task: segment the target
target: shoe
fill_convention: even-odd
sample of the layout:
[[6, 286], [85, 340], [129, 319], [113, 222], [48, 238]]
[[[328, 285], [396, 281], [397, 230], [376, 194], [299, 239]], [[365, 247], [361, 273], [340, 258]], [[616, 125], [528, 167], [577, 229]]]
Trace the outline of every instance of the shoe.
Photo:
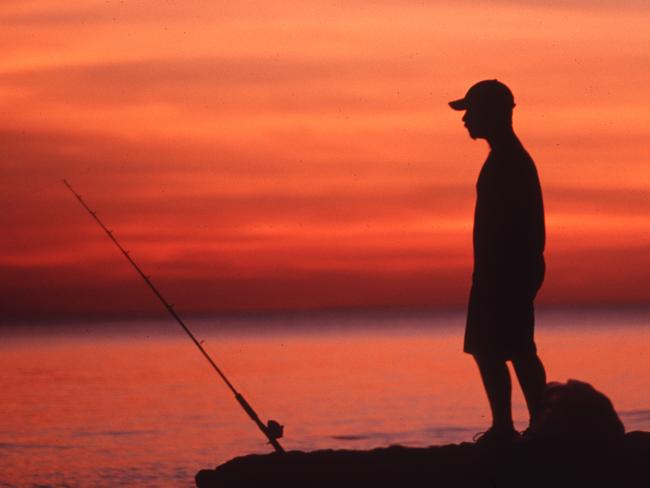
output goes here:
[[520, 440], [524, 441], [528, 441], [541, 438], [539, 430], [535, 428], [530, 426], [520, 433]]
[[521, 435], [522, 439], [528, 439], [533, 437], [535, 435], [534, 434], [531, 427], [529, 427], [527, 428], [521, 432], [520, 433], [520, 437]]
[[520, 435], [515, 429], [497, 429], [493, 427], [484, 432], [480, 432], [473, 436], [472, 440], [478, 445], [505, 445], [513, 443], [519, 439]]

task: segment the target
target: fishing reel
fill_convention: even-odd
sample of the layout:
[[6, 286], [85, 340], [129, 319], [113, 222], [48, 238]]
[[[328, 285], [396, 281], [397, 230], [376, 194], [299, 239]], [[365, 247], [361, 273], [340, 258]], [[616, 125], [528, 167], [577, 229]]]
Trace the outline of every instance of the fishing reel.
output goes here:
[[283, 432], [284, 426], [280, 424], [274, 420], [268, 420], [266, 427], [266, 431], [269, 437], [273, 439], [283, 438]]

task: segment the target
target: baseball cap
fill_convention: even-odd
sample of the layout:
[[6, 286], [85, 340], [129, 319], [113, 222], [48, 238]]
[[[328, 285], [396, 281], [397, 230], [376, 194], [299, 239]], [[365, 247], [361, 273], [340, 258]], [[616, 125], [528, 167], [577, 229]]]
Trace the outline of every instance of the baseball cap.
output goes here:
[[503, 83], [495, 79], [480, 81], [469, 88], [464, 98], [449, 102], [449, 106], [455, 110], [466, 110], [471, 106], [478, 106], [490, 108], [511, 109], [515, 106], [514, 97], [510, 89]]

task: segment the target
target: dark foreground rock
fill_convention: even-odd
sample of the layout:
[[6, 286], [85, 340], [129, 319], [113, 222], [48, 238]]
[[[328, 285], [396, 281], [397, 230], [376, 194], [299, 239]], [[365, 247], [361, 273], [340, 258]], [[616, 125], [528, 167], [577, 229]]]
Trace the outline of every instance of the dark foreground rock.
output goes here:
[[608, 438], [615, 438], [623, 435], [625, 431], [624, 426], [617, 414], [612, 403], [608, 397], [588, 383], [573, 379], [569, 379], [566, 383], [554, 382], [547, 384], [541, 404], [541, 408], [533, 430], [536, 436], [602, 440]]
[[467, 443], [425, 448], [409, 448], [396, 446], [365, 451], [327, 450], [306, 453], [295, 451], [284, 454], [253, 455], [236, 458], [212, 470], [202, 470], [196, 476], [196, 485], [201, 488], [252, 487], [332, 487], [337, 488], [384, 487], [519, 487], [650, 487], [650, 432], [632, 432], [615, 438], [582, 440], [550, 438], [530, 440], [500, 447], [479, 445]]

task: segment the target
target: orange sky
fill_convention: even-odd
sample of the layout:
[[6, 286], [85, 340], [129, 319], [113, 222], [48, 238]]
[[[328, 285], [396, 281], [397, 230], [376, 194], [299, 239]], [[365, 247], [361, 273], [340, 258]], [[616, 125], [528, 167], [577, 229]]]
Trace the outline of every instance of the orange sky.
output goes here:
[[429, 2], [369, 1], [329, 2], [105, 1], [4, 0], [0, 5], [0, 169], [2, 308], [9, 319], [66, 315], [149, 312], [160, 310], [138, 278], [60, 182], [65, 176], [82, 193], [164, 292], [183, 311], [349, 307], [449, 307], [465, 303], [471, 271], [471, 228], [475, 180], [487, 150], [484, 142], [469, 140], [459, 117], [445, 105], [479, 79], [497, 77], [516, 93], [515, 126], [538, 166], [546, 201], [548, 276], [539, 301], [548, 304], [632, 304], [650, 301], [650, 243], [649, 220], [650, 6], [645, 2], [586, 1], [553, 2]]

